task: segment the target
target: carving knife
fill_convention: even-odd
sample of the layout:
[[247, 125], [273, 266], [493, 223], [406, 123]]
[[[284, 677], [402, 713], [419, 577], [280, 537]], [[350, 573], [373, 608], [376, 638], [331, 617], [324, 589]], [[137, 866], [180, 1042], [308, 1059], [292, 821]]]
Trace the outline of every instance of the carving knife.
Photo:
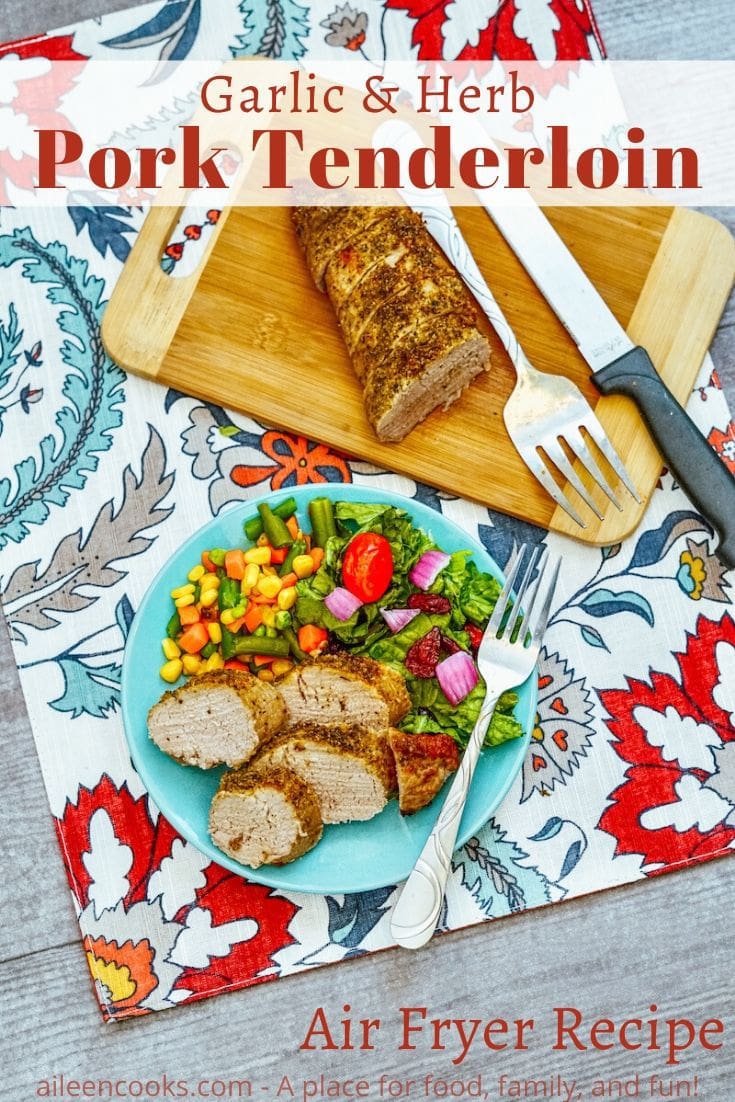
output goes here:
[[[603, 395], [623, 394], [635, 401], [667, 463], [693, 503], [721, 535], [717, 554], [728, 567], [735, 566], [735, 478], [662, 380], [644, 348], [635, 345], [530, 194], [523, 195], [519, 205], [494, 204], [484, 192], [477, 192], [477, 197], [568, 332], [592, 370], [592, 379]], [[489, 145], [486, 134], [477, 144]]]

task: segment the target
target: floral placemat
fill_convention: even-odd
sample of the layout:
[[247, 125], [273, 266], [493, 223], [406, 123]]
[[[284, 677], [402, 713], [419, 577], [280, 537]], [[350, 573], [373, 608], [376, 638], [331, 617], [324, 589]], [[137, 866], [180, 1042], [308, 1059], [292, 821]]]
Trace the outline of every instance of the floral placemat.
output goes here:
[[[294, 896], [252, 884], [208, 861], [161, 818], [131, 766], [118, 710], [122, 648], [148, 582], [182, 540], [219, 510], [268, 490], [328, 480], [396, 490], [438, 508], [479, 539], [502, 565], [518, 540], [545, 541], [563, 555], [563, 569], [540, 671], [538, 715], [525, 767], [498, 815], [454, 857], [442, 928], [451, 929], [636, 880], [729, 852], [735, 844], [735, 636], [731, 584], [713, 553], [713, 534], [666, 472], [636, 536], [603, 552], [556, 537], [247, 419], [123, 374], [106, 356], [99, 337], [100, 317], [144, 214], [135, 208], [90, 206], [80, 197], [73, 207], [28, 216], [5, 208], [0, 223], [0, 448], [0, 592], [97, 996], [107, 1020], [137, 1015], [387, 947], [394, 887], [352, 896]], [[350, 50], [374, 57], [587, 57], [600, 50], [590, 9], [571, 0], [486, 0], [466, 6], [444, 0], [358, 0], [357, 5], [287, 0], [168, 0], [2, 48], [0, 59], [0, 100], [21, 121], [24, 98], [46, 94], [47, 57], [76, 60], [69, 80], [83, 89], [85, 60], [124, 49], [148, 58], [224, 57], [252, 53], [295, 57]], [[708, 359], [689, 408], [725, 461], [735, 470], [735, 427]], [[22, 145], [1, 137], [0, 164], [17, 196], [32, 184], [34, 166]], [[65, 90], [56, 81], [48, 111], [63, 120]], [[202, 233], [193, 222], [179, 244], [181, 252]]]

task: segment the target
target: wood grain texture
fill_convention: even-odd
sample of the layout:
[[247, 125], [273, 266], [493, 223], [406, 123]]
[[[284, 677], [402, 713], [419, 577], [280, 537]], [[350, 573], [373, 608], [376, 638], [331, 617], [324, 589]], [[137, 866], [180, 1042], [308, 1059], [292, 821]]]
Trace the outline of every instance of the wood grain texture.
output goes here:
[[[475, 207], [456, 212], [471, 249], [535, 367], [569, 376], [586, 393], [644, 498], [640, 506], [622, 490], [623, 512], [612, 509], [600, 490], [595, 495], [606, 517], [600, 523], [572, 490], [568, 491], [588, 525], [583, 531], [551, 500], [516, 452], [504, 428], [502, 411], [516, 379], [513, 368], [494, 331], [481, 319], [492, 348], [492, 370], [476, 380], [448, 411], [436, 411], [398, 444], [380, 444], [365, 415], [361, 389], [354, 375], [330, 302], [314, 287], [295, 238], [288, 208], [230, 209], [210, 237], [208, 256], [195, 273], [180, 279], [163, 275], [158, 262], [177, 212], [165, 207], [151, 210], [107, 306], [101, 330], [108, 352], [120, 366], [185, 392], [255, 415], [260, 421], [325, 442], [343, 453], [373, 462], [529, 521], [597, 544], [614, 543], [636, 528], [660, 473], [662, 461], [631, 401], [620, 398], [601, 398], [590, 381], [587, 364], [485, 212]], [[649, 351], [662, 376], [680, 398], [687, 399], [735, 278], [735, 241], [720, 223], [688, 211], [651, 208], [549, 209], [549, 217], [624, 326]]]
[[[181, 1074], [199, 1076], [290, 1073], [303, 1078], [325, 1070], [344, 1075], [389, 1073], [412, 1078], [417, 1068], [448, 1076], [507, 1073], [534, 1077], [559, 1072], [591, 1082], [595, 1075], [630, 1075], [639, 1067], [663, 1071], [663, 1059], [551, 1053], [544, 1044], [525, 1053], [492, 1055], [455, 1069], [446, 1055], [384, 1051], [326, 1059], [319, 1054], [295, 1053], [309, 1013], [320, 1004], [340, 1010], [346, 1000], [361, 1012], [383, 1012], [398, 1005], [426, 1005], [448, 1014], [534, 1016], [546, 1024], [552, 1006], [573, 1004], [590, 1013], [643, 1013], [654, 999], [667, 1011], [702, 1018], [726, 1013], [732, 1023], [733, 997], [730, 989], [733, 862], [716, 861], [682, 873], [451, 935], [416, 956], [390, 952], [112, 1027], [102, 1025], [89, 982], [7, 635], [0, 629], [0, 731], [5, 763], [0, 775], [0, 851], [1, 1001], [4, 1027], [0, 1035], [0, 1098], [5, 1102], [23, 1102], [35, 1096], [35, 1081], [45, 1076], [88, 1072], [94, 1076]], [[733, 57], [732, 0], [648, 0], [593, 0], [611, 57]], [[103, 0], [0, 0], [0, 38], [29, 34], [128, 4]], [[735, 1077], [735, 1048], [731, 1042], [722, 1052], [682, 1063], [679, 1078], [699, 1074], [701, 1102], [731, 1102]], [[735, 305], [732, 299], [711, 351], [730, 402], [735, 403]], [[717, 215], [735, 228], [733, 211], [718, 210]]]

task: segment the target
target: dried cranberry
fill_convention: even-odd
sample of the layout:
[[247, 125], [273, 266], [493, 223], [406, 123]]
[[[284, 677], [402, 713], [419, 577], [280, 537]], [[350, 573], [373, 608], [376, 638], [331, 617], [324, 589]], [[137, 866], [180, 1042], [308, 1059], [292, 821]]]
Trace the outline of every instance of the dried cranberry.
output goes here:
[[428, 614], [445, 614], [451, 612], [451, 604], [448, 598], [437, 594], [425, 593], [417, 593], [409, 596], [408, 601], [408, 607], [414, 609], [418, 609]]
[[469, 636], [472, 649], [476, 651], [479, 647], [483, 637], [483, 630], [469, 622], [464, 625], [464, 630]]
[[438, 627], [435, 627], [410, 647], [406, 655], [405, 662], [406, 667], [412, 675], [421, 678], [431, 678], [434, 674], [440, 657], [442, 640], [441, 632]]
[[449, 654], [455, 654], [463, 649], [452, 639], [446, 635], [442, 635], [442, 649], [446, 651]]

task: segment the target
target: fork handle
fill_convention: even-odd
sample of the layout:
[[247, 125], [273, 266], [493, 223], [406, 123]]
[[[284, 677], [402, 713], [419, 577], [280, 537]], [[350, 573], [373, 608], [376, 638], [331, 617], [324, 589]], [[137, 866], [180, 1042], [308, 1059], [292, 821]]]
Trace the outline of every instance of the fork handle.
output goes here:
[[492, 715], [500, 693], [489, 692], [438, 818], [411, 873], [408, 877], [392, 915], [391, 933], [398, 945], [416, 950], [430, 940], [438, 923], [457, 835], [472, 778]]
[[716, 554], [727, 567], [735, 566], [735, 479], [704, 436], [666, 386], [643, 348], [636, 347], [592, 375], [592, 379], [603, 394], [616, 393], [624, 394], [635, 401], [648, 424], [652, 434], [673, 472], [693, 503], [721, 535]]

